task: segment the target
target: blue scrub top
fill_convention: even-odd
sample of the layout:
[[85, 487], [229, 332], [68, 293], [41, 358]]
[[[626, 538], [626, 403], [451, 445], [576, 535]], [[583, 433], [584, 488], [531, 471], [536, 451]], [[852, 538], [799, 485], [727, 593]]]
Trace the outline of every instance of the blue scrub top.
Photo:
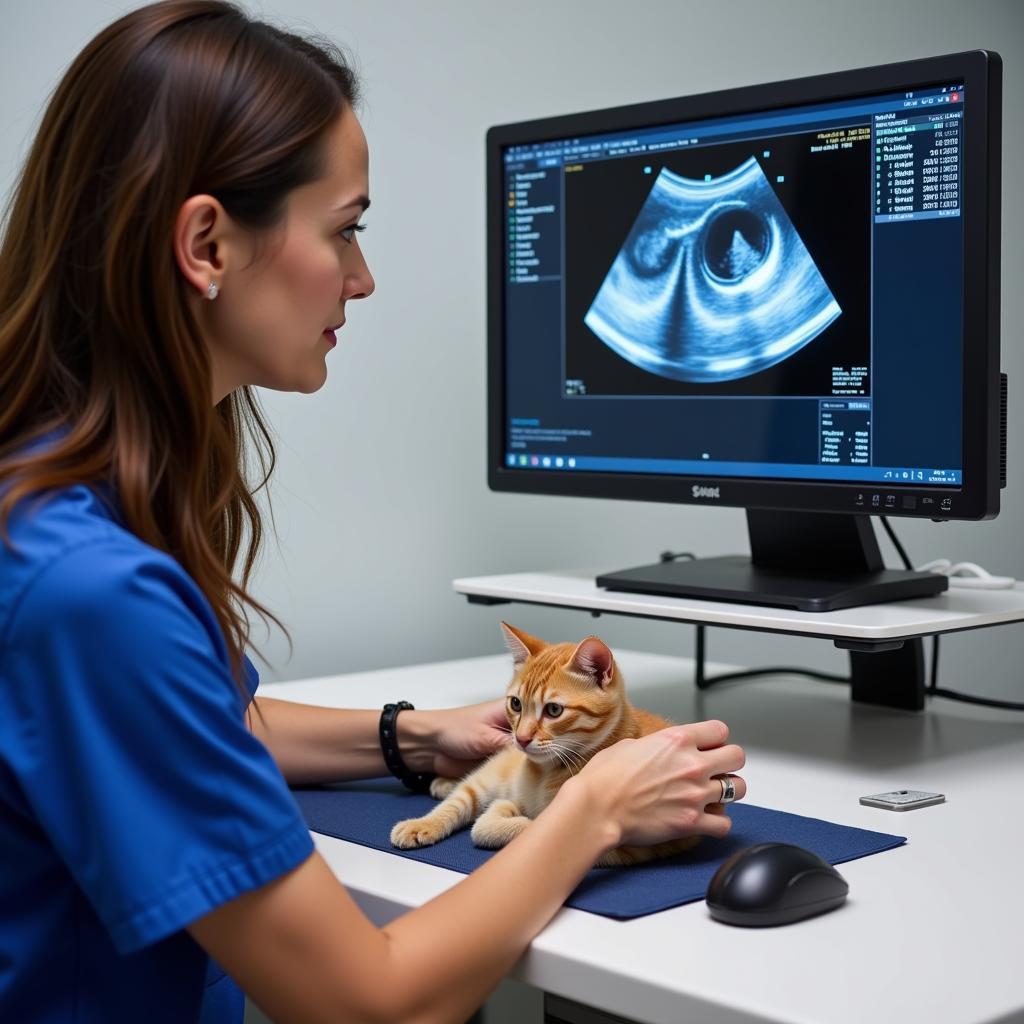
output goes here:
[[[313, 841], [273, 758], [245, 725], [243, 701], [230, 672], [226, 643], [204, 595], [174, 559], [142, 542], [124, 526], [109, 488], [76, 486], [19, 501], [8, 524], [15, 554], [0, 540], [0, 1021], [75, 1024], [242, 1022], [242, 996], [183, 928], [207, 912], [294, 869], [311, 854]], [[245, 659], [250, 700], [258, 682], [257, 670]]]

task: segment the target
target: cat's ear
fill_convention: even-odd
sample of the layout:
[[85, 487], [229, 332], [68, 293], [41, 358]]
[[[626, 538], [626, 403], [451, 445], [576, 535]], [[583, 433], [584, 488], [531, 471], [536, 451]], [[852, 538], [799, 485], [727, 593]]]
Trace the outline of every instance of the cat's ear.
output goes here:
[[614, 675], [614, 659], [610, 649], [598, 636], [589, 636], [578, 644], [570, 660], [569, 668], [588, 677], [604, 690]]
[[543, 641], [502, 621], [500, 625], [503, 633], [506, 645], [513, 657], [515, 667], [517, 668], [524, 664], [529, 656], [537, 653], [546, 646]]

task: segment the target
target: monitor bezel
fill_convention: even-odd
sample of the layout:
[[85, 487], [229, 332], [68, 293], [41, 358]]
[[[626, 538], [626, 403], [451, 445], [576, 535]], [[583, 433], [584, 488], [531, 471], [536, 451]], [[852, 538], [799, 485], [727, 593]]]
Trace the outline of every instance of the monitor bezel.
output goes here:
[[[999, 341], [1001, 131], [1002, 60], [993, 50], [977, 50], [495, 126], [486, 134], [488, 397], [488, 486], [495, 491], [774, 509], [921, 516], [934, 519], [988, 519], [998, 514], [1000, 489], [1000, 418]], [[506, 467], [504, 252], [504, 185], [502, 151], [507, 146], [854, 98], [858, 96], [911, 90], [954, 81], [963, 83], [967, 99], [962, 155], [964, 255], [963, 436], [963, 486], [937, 487], [704, 475], [661, 475]], [[898, 494], [897, 508], [875, 508], [857, 501], [858, 494], [881, 491]], [[905, 494], [917, 498], [913, 511], [902, 506]], [[950, 510], [939, 510], [940, 499], [951, 497]]]

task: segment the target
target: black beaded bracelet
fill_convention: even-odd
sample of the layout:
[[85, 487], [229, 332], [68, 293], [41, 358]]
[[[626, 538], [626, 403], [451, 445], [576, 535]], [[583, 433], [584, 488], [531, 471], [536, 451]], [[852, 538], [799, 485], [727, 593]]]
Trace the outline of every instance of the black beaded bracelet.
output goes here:
[[400, 780], [407, 788], [416, 793], [429, 793], [430, 782], [436, 777], [436, 773], [422, 772], [411, 772], [399, 753], [397, 737], [396, 719], [399, 711], [416, 709], [408, 700], [384, 705], [379, 724], [380, 743], [386, 766], [393, 776]]

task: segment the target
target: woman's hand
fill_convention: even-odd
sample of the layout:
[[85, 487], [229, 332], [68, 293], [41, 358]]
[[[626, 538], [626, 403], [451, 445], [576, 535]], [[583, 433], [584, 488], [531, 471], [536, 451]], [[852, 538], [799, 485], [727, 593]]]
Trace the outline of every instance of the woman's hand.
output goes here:
[[[433, 735], [430, 770], [444, 777], [459, 778], [475, 768], [491, 755], [509, 743], [511, 734], [505, 710], [505, 699], [499, 699], [451, 709], [437, 709], [423, 712], [424, 716], [429, 716]], [[415, 712], [405, 712], [409, 716]]]
[[738, 745], [725, 745], [729, 732], [724, 722], [713, 720], [669, 727], [638, 739], [625, 739], [597, 753], [576, 777], [579, 782], [588, 785], [594, 802], [619, 828], [622, 844], [646, 845], [697, 834], [721, 838], [729, 832], [732, 824], [720, 802], [722, 787], [716, 775], [731, 773], [737, 801], [746, 795], [746, 781], [733, 774], [745, 765], [745, 754]]

